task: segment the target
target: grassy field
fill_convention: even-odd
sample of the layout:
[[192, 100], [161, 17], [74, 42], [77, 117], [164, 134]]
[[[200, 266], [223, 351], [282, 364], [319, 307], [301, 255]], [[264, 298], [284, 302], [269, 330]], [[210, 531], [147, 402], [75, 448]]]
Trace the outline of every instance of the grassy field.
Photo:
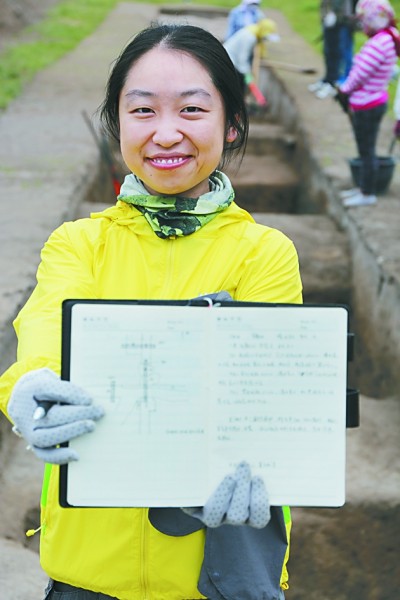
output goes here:
[[[21, 91], [25, 83], [31, 79], [35, 73], [52, 63], [71, 50], [83, 39], [95, 30], [109, 12], [117, 4], [118, 0], [65, 0], [48, 12], [47, 18], [40, 23], [27, 29], [27, 33], [34, 40], [11, 47], [0, 55], [0, 109], [4, 109]], [[322, 52], [322, 45], [316, 41], [320, 35], [319, 0], [263, 0], [262, 7], [268, 12], [268, 8], [281, 10], [288, 19], [294, 29], [319, 51]], [[239, 2], [235, 0], [196, 0], [197, 3], [218, 5], [230, 8]], [[356, 35], [356, 49], [366, 40], [361, 33]], [[400, 18], [400, 0], [393, 0], [392, 4]], [[149, 0], [155, 4], [162, 4], [164, 0]]]

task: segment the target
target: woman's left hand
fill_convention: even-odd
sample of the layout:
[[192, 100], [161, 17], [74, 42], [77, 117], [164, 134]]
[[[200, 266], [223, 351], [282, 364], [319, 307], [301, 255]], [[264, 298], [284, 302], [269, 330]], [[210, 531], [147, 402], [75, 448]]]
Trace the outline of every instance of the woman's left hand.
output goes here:
[[237, 467], [234, 474], [226, 476], [203, 507], [193, 508], [181, 508], [184, 512], [199, 519], [208, 527], [214, 528], [224, 524], [235, 525], [248, 525], [260, 529], [265, 527], [270, 520], [270, 506], [268, 496], [263, 479], [257, 476], [252, 477], [249, 463], [241, 462]]

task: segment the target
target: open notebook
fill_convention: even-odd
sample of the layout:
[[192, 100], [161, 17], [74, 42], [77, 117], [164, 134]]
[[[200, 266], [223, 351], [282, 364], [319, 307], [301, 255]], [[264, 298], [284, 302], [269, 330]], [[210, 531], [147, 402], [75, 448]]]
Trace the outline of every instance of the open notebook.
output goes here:
[[145, 507], [202, 506], [219, 483], [242, 460], [249, 462], [253, 473], [264, 477], [272, 505], [315, 506], [342, 506], [345, 500], [345, 451], [348, 312], [344, 306], [258, 304], [229, 302], [210, 307], [207, 302], [164, 302], [67, 300], [63, 306], [63, 357], [62, 377], [80, 385], [91, 393], [95, 402], [104, 406], [106, 415], [97, 424], [94, 432], [70, 442], [80, 455], [80, 461], [61, 467], [60, 501], [63, 506]]

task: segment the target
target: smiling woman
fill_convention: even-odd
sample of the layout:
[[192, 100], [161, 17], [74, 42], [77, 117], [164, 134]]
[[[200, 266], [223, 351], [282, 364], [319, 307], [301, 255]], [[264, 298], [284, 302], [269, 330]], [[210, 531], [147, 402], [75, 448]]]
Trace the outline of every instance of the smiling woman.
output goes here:
[[[38, 457], [48, 463], [42, 497], [41, 565], [50, 578], [45, 600], [112, 598], [122, 600], [161, 600], [245, 598], [249, 600], [282, 600], [288, 585], [287, 563], [291, 521], [288, 507], [270, 506], [264, 480], [252, 474], [249, 464], [240, 462], [223, 480], [203, 507], [167, 508], [61, 508], [58, 501], [58, 465], [80, 459], [73, 449], [59, 445], [79, 435], [96, 435], [96, 421], [107, 418], [97, 400], [71, 382], [60, 380], [61, 305], [68, 298], [94, 299], [186, 300], [210, 294], [219, 299], [253, 302], [301, 303], [301, 285], [297, 254], [292, 242], [279, 231], [260, 225], [236, 203], [231, 182], [222, 170], [228, 161], [245, 150], [248, 122], [240, 81], [223, 45], [207, 31], [187, 25], [164, 25], [145, 29], [126, 46], [113, 67], [100, 113], [104, 126], [120, 143], [123, 157], [131, 172], [125, 179], [116, 205], [85, 219], [65, 223], [53, 232], [43, 250], [35, 290], [15, 321], [18, 343], [18, 359], [0, 379], [2, 408]], [[46, 415], [37, 418], [38, 398], [49, 400]]]

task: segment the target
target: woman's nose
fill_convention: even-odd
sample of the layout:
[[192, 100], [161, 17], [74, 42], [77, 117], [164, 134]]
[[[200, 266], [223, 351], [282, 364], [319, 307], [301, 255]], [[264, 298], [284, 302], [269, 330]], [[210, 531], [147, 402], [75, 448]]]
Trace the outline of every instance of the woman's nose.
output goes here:
[[170, 147], [179, 142], [184, 138], [183, 134], [178, 127], [174, 119], [170, 118], [164, 118], [158, 122], [156, 130], [153, 135], [153, 141], [154, 143], [164, 147]]

